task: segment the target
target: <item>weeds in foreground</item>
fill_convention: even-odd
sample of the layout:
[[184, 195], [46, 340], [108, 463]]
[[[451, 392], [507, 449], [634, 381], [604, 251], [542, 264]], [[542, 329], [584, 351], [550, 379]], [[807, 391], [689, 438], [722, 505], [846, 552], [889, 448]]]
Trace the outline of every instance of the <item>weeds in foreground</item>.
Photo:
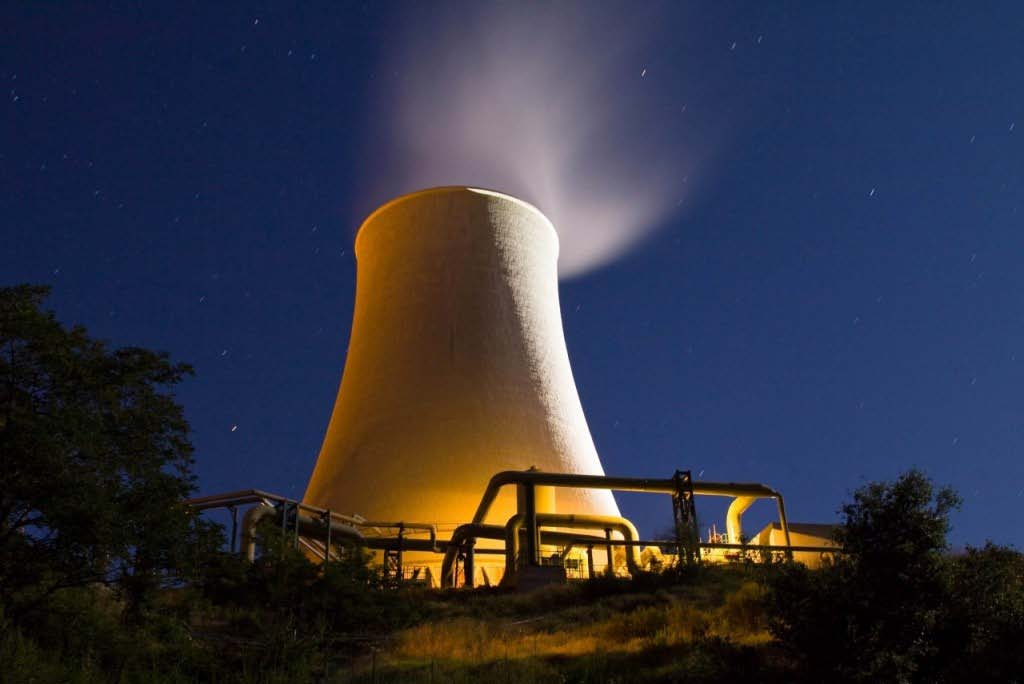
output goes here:
[[689, 681], [722, 681], [722, 676], [761, 669], [760, 681], [770, 680], [760, 654], [769, 642], [763, 610], [764, 589], [758, 581], [740, 571], [714, 573], [691, 583], [665, 584], [649, 592], [630, 582], [551, 587], [528, 595], [458, 597], [437, 607], [440, 617], [400, 631], [383, 649], [359, 659], [338, 676], [338, 682], [472, 682], [488, 680], [503, 682], [589, 682], [676, 681], [684, 671]]

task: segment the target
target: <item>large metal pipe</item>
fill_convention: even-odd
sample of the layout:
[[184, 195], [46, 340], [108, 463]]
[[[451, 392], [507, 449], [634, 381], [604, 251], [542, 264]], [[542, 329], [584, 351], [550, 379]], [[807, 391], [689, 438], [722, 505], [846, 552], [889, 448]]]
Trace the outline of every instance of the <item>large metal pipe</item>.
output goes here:
[[[727, 535], [730, 543], [737, 544], [743, 544], [742, 516], [758, 498], [765, 497], [747, 496], [739, 496], [730, 503], [726, 516]], [[786, 548], [791, 546], [790, 532], [785, 511], [784, 501], [781, 495], [770, 497], [775, 499], [781, 527], [784, 535]]]
[[243, 517], [242, 528], [242, 541], [241, 548], [246, 558], [251, 562], [255, 561], [257, 539], [256, 528], [260, 521], [272, 517], [276, 517], [277, 511], [273, 507], [261, 504], [248, 509]]
[[[454, 530], [448, 544], [441, 571], [441, 582], [443, 587], [454, 587], [456, 582], [454, 562], [460, 549], [465, 545], [475, 545], [475, 541], [480, 538], [498, 540], [504, 538], [504, 528], [496, 525], [471, 524], [463, 524]], [[472, 587], [474, 579], [473, 574], [475, 565], [470, 556], [478, 552], [474, 549], [469, 549], [467, 556], [467, 562], [465, 568], [465, 584]], [[448, 561], [450, 555], [451, 563]]]
[[449, 550], [453, 549], [457, 550], [458, 547], [470, 539], [487, 539], [504, 540], [504, 526], [498, 525], [467, 523], [456, 528], [447, 544]]
[[[678, 483], [674, 478], [656, 479], [544, 472], [536, 470], [521, 471], [503, 471], [492, 476], [476, 510], [472, 524], [482, 524], [503, 487], [510, 485], [527, 486], [548, 486], [556, 488], [575, 488], [658, 493], [672, 495], [677, 493]], [[789, 534], [781, 493], [765, 485], [756, 483], [702, 482], [693, 482], [692, 487], [694, 495], [729, 496], [751, 498], [774, 498], [779, 503], [780, 519], [788, 545]], [[449, 546], [442, 567], [449, 568], [453, 565], [457, 549]], [[736, 524], [738, 531], [741, 511], [737, 508]], [[447, 582], [448, 574], [442, 571], [442, 583]]]
[[[618, 531], [628, 543], [639, 540], [639, 535], [634, 525], [627, 519], [616, 516], [611, 516], [538, 513], [536, 517], [538, 527], [560, 527], [576, 529], [607, 529]], [[510, 576], [516, 569], [519, 550], [519, 533], [526, 521], [524, 513], [511, 517], [505, 527], [506, 553], [506, 576]], [[626, 564], [631, 574], [635, 577], [642, 574], [639, 557], [639, 548], [635, 545], [626, 546]], [[612, 561], [609, 553], [608, 561], [610, 565]]]
[[[494, 475], [489, 482], [471, 522], [480, 523], [484, 521], [502, 487], [513, 484], [521, 485], [525, 484], [544, 485], [562, 488], [597, 489], [670, 494], [676, 493], [677, 483], [673, 478], [656, 479], [557, 473], [537, 471], [503, 471]], [[751, 483], [693, 482], [693, 494], [720, 496], [751, 496], [763, 498], [780, 498], [780, 493], [762, 484]]]
[[408, 542], [415, 541], [428, 541], [426, 540], [412, 540], [405, 536], [404, 533], [413, 530], [422, 531], [427, 532], [431, 549], [440, 552], [437, 546], [437, 533], [435, 525], [426, 523], [413, 523], [401, 521], [396, 522], [368, 521], [358, 519], [356, 526], [360, 528], [383, 529], [400, 529], [403, 533], [402, 543], [405, 548], [412, 549]]
[[728, 539], [732, 543], [742, 543], [742, 529], [741, 518], [744, 512], [749, 509], [751, 505], [757, 501], [759, 497], [749, 496], [738, 496], [730, 504], [727, 510], [726, 517], [726, 526]]
[[[506, 555], [506, 573], [509, 569], [507, 562], [507, 526], [488, 524], [467, 523], [456, 528], [447, 544], [447, 548], [454, 553], [446, 554], [442, 564], [441, 575], [442, 587], [455, 587], [455, 579], [453, 575], [455, 557], [460, 547], [477, 539], [489, 539], [506, 541], [506, 549], [477, 549], [474, 553], [498, 553]], [[541, 545], [557, 545], [581, 541], [596, 543], [603, 541], [601, 537], [589, 537], [582, 535], [551, 530], [541, 532]]]

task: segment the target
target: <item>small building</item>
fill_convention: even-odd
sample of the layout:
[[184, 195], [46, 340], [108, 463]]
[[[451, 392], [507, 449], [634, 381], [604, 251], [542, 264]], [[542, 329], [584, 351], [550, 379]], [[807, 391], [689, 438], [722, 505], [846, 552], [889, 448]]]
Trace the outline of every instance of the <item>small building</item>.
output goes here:
[[[790, 544], [795, 547], [838, 547], [833, 537], [839, 525], [831, 524], [801, 523], [791, 522], [788, 525], [790, 536]], [[780, 522], [771, 522], [749, 541], [755, 545], [785, 546], [786, 542]], [[820, 567], [825, 559], [831, 557], [831, 553], [819, 551], [793, 551], [793, 559], [811, 568]]]

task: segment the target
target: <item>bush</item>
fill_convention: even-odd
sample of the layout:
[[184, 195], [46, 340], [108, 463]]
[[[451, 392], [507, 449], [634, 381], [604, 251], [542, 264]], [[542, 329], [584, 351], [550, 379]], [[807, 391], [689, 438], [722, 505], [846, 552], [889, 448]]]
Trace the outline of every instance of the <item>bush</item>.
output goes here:
[[1024, 650], [1020, 647], [1024, 639], [1024, 556], [1015, 550], [988, 543], [980, 549], [968, 548], [966, 554], [950, 559], [950, 591], [939, 647], [941, 658], [940, 674], [944, 674], [947, 681], [1024, 682]]
[[796, 659], [807, 681], [963, 682], [1020, 682], [1024, 671], [1024, 652], [1018, 646], [1024, 638], [1024, 557], [1016, 551], [990, 544], [955, 557], [947, 553], [948, 516], [960, 502], [950, 489], [936, 489], [924, 475], [913, 470], [890, 484], [872, 483], [856, 491], [852, 502], [843, 507], [844, 523], [837, 537], [847, 551], [832, 564], [814, 572], [796, 564], [780, 568], [771, 582], [769, 613], [771, 631]]
[[832, 565], [813, 572], [797, 565], [780, 570], [773, 583], [770, 607], [772, 633], [799, 659], [810, 678], [846, 681], [928, 682], [934, 671], [940, 618], [948, 598], [945, 552], [950, 513], [960, 502], [950, 489], [936, 489], [928, 478], [918, 471], [910, 471], [891, 483], [871, 483], [855, 491], [852, 502], [842, 507], [843, 523], [837, 536], [845, 551]]

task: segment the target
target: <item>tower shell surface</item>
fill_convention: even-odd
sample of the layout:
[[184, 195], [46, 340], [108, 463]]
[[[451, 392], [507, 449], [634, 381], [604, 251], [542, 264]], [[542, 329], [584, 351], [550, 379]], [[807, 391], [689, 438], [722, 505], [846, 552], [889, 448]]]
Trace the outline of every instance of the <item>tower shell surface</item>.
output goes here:
[[[356, 237], [357, 278], [354, 317], [342, 381], [327, 432], [304, 498], [307, 503], [375, 520], [435, 523], [442, 527], [470, 521], [490, 477], [499, 471], [535, 468], [553, 472], [603, 474], [572, 375], [561, 322], [557, 276], [558, 237], [550, 221], [532, 205], [493, 191], [461, 187], [422, 190], [390, 201], [365, 220]], [[615, 500], [609, 491], [558, 489], [553, 503], [558, 512], [619, 515]], [[503, 524], [516, 510], [516, 491], [506, 487], [485, 521]]]

